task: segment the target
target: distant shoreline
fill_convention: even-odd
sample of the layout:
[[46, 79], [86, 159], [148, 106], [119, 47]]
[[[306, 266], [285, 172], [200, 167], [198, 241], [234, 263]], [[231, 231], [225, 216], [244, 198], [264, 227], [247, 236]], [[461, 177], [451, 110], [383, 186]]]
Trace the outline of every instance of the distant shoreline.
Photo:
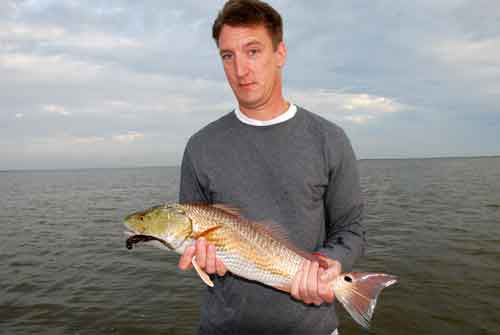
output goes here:
[[357, 160], [359, 161], [370, 160], [433, 160], [454, 159], [474, 159], [495, 158], [500, 158], [500, 155], [482, 155], [478, 156], [445, 156], [419, 157], [397, 158], [361, 158]]
[[[106, 167], [93, 167], [71, 168], [50, 168], [28, 169], [0, 169], [0, 173], [19, 172], [39, 172], [62, 171], [80, 171], [89, 170], [112, 169], [145, 169], [166, 168], [170, 169], [172, 168], [179, 169], [181, 165], [160, 165], [158, 166], [138, 166]], [[438, 160], [461, 159], [475, 159], [496, 158], [500, 158], [500, 155], [483, 155], [479, 156], [453, 156], [419, 157], [397, 158], [362, 158], [358, 159], [359, 162], [364, 161], [383, 161], [410, 160]]]

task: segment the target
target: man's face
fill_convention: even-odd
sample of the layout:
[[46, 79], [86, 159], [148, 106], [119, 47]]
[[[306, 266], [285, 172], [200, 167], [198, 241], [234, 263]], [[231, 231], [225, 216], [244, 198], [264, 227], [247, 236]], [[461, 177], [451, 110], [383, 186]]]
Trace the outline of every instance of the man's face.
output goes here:
[[251, 109], [257, 109], [273, 99], [281, 97], [281, 67], [285, 64], [286, 50], [283, 41], [279, 44], [276, 50], [274, 50], [271, 37], [263, 25], [246, 27], [243, 26], [235, 27], [224, 25], [219, 36], [219, 50], [227, 79], [239, 103], [240, 108]]

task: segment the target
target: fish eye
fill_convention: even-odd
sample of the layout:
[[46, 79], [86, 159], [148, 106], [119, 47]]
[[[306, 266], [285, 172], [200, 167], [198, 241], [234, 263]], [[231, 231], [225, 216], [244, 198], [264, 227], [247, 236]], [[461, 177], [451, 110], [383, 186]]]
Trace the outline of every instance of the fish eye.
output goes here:
[[344, 280], [348, 282], [352, 282], [352, 278], [348, 276], [346, 276], [345, 275]]

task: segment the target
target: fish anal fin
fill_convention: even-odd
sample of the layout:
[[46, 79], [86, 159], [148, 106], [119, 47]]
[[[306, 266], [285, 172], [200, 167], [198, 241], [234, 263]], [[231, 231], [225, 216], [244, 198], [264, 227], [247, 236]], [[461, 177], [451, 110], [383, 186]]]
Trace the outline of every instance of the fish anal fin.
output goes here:
[[214, 284], [206, 272], [200, 267], [196, 261], [196, 257], [195, 255], [192, 259], [192, 263], [197, 273], [204, 283], [210, 287], [214, 287]]

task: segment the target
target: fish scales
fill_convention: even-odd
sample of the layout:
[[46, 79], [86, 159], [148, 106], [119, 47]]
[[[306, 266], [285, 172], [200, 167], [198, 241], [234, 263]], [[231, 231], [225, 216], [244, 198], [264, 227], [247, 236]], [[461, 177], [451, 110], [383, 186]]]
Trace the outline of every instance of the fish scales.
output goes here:
[[270, 234], [256, 225], [245, 220], [238, 216], [229, 214], [223, 210], [213, 207], [204, 208], [199, 206], [187, 205], [181, 205], [193, 222], [193, 234], [196, 235], [217, 227], [203, 238], [215, 246], [217, 257], [221, 259], [229, 271], [246, 278], [259, 281], [271, 286], [285, 289], [289, 287], [294, 276], [305, 259], [293, 251]]

